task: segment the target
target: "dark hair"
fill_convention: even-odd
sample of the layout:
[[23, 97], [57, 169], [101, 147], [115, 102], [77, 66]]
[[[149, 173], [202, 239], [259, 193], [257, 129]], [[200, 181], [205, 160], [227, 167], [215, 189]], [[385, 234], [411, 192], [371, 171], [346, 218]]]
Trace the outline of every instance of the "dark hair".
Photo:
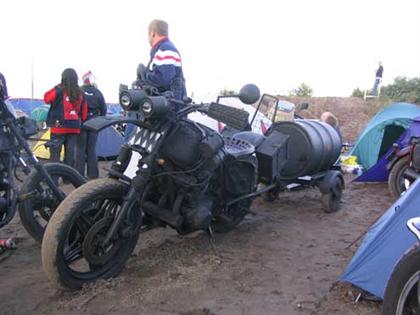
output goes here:
[[71, 68], [67, 68], [62, 72], [62, 76], [61, 85], [63, 89], [63, 90], [68, 96], [71, 103], [76, 103], [79, 99], [82, 93], [82, 91], [78, 84], [78, 78], [77, 74], [75, 70]]

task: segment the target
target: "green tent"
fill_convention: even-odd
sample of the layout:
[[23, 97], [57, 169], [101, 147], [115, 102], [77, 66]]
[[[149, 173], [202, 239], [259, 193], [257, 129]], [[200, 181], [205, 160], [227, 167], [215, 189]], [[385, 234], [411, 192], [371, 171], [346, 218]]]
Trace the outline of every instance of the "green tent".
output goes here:
[[369, 122], [358, 139], [350, 154], [358, 157], [358, 163], [362, 165], [364, 169], [368, 169], [377, 163], [381, 156], [385, 154], [392, 145], [409, 126], [413, 119], [420, 116], [420, 106], [407, 103], [395, 103], [386, 107], [375, 115]]
[[46, 121], [48, 112], [50, 107], [50, 105], [48, 105], [44, 104], [44, 105], [39, 106], [31, 111], [31, 118], [35, 120], [39, 123], [44, 122]]

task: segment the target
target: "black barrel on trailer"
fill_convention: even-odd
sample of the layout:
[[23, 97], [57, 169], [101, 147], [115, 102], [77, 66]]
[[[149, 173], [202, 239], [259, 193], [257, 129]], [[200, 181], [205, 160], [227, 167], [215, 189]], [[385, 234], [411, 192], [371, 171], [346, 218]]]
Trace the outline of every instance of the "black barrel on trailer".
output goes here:
[[287, 160], [280, 173], [279, 180], [289, 180], [308, 175], [312, 175], [330, 169], [337, 160], [340, 154], [342, 144], [339, 136], [336, 130], [328, 124], [315, 120], [310, 120], [298, 119], [292, 122], [286, 121], [275, 122], [270, 128], [267, 134], [270, 134], [274, 130], [289, 136], [288, 147]]

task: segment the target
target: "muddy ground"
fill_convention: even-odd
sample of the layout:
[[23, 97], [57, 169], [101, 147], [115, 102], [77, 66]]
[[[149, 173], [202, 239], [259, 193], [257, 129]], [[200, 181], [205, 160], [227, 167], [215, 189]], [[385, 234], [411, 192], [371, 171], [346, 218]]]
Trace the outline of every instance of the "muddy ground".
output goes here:
[[0, 256], [0, 314], [7, 314], [248, 314], [380, 314], [380, 305], [370, 302], [352, 303], [357, 291], [349, 285], [336, 283], [358, 244], [348, 247], [392, 202], [384, 184], [351, 184], [349, 175], [341, 209], [338, 213], [328, 214], [323, 212], [318, 189], [282, 193], [279, 200], [270, 204], [258, 198], [253, 206], [256, 216], [250, 216], [234, 231], [216, 236], [216, 252], [211, 246], [205, 233], [197, 233], [187, 236], [179, 236], [169, 229], [158, 229], [142, 235], [138, 245], [125, 270], [117, 278], [87, 287], [79, 292], [58, 292], [51, 286], [42, 270], [39, 245], [34, 242], [16, 220], [0, 231], [0, 237], [15, 237], [19, 248]]
[[[0, 238], [12, 237], [17, 241], [18, 249], [0, 255], [0, 314], [187, 314], [191, 315], [216, 314], [317, 314], [380, 314], [380, 304], [369, 302], [353, 303], [358, 291], [348, 284], [337, 283], [338, 279], [360, 242], [352, 245], [366, 230], [392, 203], [385, 184], [361, 184], [351, 183], [352, 175], [346, 175], [347, 185], [340, 211], [329, 215], [323, 212], [318, 189], [310, 189], [294, 192], [282, 193], [279, 200], [270, 204], [258, 198], [253, 204], [254, 216], [250, 216], [234, 230], [228, 233], [216, 235], [215, 250], [210, 244], [205, 233], [197, 233], [187, 236], [180, 236], [170, 229], [157, 229], [141, 235], [137, 248], [122, 273], [114, 279], [97, 283], [77, 292], [59, 292], [51, 286], [42, 269], [39, 245], [30, 238], [17, 219], [0, 230]], [[366, 104], [354, 99], [339, 100], [335, 98], [312, 100], [318, 106], [312, 106], [309, 116], [317, 117], [323, 110], [333, 111], [340, 119], [346, 141], [353, 141], [368, 119]]]

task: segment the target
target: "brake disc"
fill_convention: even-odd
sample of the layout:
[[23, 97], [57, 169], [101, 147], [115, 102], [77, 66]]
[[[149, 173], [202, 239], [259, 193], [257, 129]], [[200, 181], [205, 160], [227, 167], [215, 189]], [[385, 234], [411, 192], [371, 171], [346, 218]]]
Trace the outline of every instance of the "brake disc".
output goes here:
[[92, 265], [105, 265], [118, 251], [121, 246], [121, 240], [116, 240], [115, 242], [111, 242], [108, 246], [105, 247], [102, 245], [113, 218], [105, 217], [100, 220], [93, 225], [88, 231], [84, 239], [82, 246], [83, 255], [86, 260]]

